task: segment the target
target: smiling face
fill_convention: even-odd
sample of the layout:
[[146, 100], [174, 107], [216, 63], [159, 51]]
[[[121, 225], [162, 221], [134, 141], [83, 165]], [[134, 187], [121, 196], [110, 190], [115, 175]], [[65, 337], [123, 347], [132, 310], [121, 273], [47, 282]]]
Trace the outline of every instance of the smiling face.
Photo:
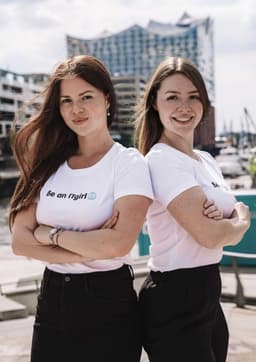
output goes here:
[[79, 136], [86, 136], [93, 132], [95, 132], [107, 129], [107, 112], [109, 107], [109, 103], [106, 95], [101, 91], [89, 83], [82, 79], [77, 77], [71, 77], [61, 80], [60, 89], [60, 112], [65, 124]]
[[157, 92], [156, 102], [154, 108], [158, 111], [160, 120], [163, 126], [165, 133], [174, 133], [182, 137], [187, 135], [192, 136], [195, 128], [200, 121], [203, 115], [203, 107], [198, 90], [190, 80], [182, 74], [177, 73], [168, 77], [163, 80], [159, 89]]

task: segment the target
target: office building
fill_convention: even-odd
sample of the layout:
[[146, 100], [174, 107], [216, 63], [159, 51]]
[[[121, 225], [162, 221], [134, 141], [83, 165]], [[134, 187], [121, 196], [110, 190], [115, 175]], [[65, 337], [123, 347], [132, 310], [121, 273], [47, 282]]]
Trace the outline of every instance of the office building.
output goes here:
[[136, 76], [116, 76], [112, 78], [114, 86], [117, 99], [117, 116], [111, 127], [111, 133], [114, 139], [118, 140], [122, 143], [128, 146], [133, 143], [132, 136], [133, 125], [134, 119], [134, 115], [136, 111], [136, 107], [142, 96], [144, 92], [145, 88], [146, 80], [144, 77]]
[[33, 107], [40, 101], [35, 99], [34, 106], [26, 107], [23, 112], [22, 106], [42, 91], [44, 85], [48, 79], [48, 75], [44, 74], [20, 74], [7, 70], [0, 69], [0, 156], [4, 151], [4, 147], [11, 127], [15, 118], [17, 125], [21, 124], [24, 120], [32, 115]]

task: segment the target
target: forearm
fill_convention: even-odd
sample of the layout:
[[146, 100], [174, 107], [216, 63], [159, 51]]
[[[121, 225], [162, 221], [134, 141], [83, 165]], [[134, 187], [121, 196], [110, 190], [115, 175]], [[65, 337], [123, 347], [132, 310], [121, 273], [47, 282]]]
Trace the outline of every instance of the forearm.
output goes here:
[[86, 261], [85, 258], [80, 255], [64, 249], [60, 247], [57, 248], [51, 245], [42, 245], [34, 238], [33, 233], [29, 230], [20, 230], [18, 239], [15, 234], [13, 235], [12, 248], [14, 254], [28, 257], [45, 262], [52, 263], [74, 263], [79, 262]]
[[136, 240], [136, 235], [133, 240], [129, 238], [122, 237], [118, 231], [114, 229], [101, 229], [92, 231], [82, 232], [66, 231], [61, 233], [58, 240], [60, 246], [65, 249], [75, 253], [77, 253], [89, 258], [96, 259], [109, 259], [127, 254]]
[[[148, 198], [135, 195], [120, 198], [116, 201], [114, 209], [118, 211], [118, 220], [112, 225], [108, 225], [108, 227], [95, 230], [85, 231], [79, 231], [65, 230], [56, 235], [59, 246], [69, 251], [80, 255], [86, 258], [95, 259], [110, 259], [123, 256], [129, 252], [133, 246], [144, 222], [147, 209], [150, 203]], [[35, 231], [35, 236], [38, 241], [46, 245], [53, 244], [49, 234], [51, 227], [44, 225], [40, 225]]]
[[201, 245], [207, 248], [213, 249], [227, 245], [234, 245], [239, 242], [250, 225], [250, 215], [248, 207], [242, 203], [237, 202], [234, 207], [234, 211], [230, 219], [226, 219], [216, 220], [206, 217], [202, 211], [202, 207], [205, 203], [205, 196], [200, 187], [196, 186], [183, 192], [170, 202], [168, 209], [177, 222]]

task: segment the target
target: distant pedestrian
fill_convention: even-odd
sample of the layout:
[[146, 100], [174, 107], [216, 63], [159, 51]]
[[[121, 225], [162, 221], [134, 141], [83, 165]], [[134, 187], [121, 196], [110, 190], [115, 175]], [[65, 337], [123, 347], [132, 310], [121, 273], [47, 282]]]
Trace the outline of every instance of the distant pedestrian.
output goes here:
[[10, 222], [12, 231], [12, 247], [15, 254], [26, 256], [46, 262], [46, 266], [39, 295], [33, 335], [31, 362], [139, 362], [142, 348], [137, 298], [133, 285], [133, 276], [129, 253], [137, 238], [153, 195], [147, 166], [141, 154], [134, 148], [127, 148], [113, 141], [108, 129], [115, 116], [115, 95], [109, 73], [100, 61], [93, 57], [83, 55], [66, 60], [57, 67], [43, 95], [43, 103], [41, 109], [17, 134], [14, 148], [21, 175], [11, 202]]
[[[235, 245], [240, 241], [250, 224], [250, 217], [248, 207], [242, 203], [237, 203], [227, 186], [216, 162], [209, 153], [193, 149], [194, 130], [204, 118], [209, 108], [210, 104], [203, 79], [196, 67], [187, 60], [181, 58], [169, 57], [160, 64], [150, 80], [139, 110], [138, 121], [139, 149], [146, 158], [149, 166], [155, 199], [148, 209], [147, 224], [151, 241], [149, 265], [151, 270], [140, 292], [140, 303], [144, 329], [144, 346], [149, 356], [150, 362], [222, 362], [226, 361], [228, 342], [228, 331], [226, 321], [219, 301], [221, 286], [219, 263], [222, 257], [222, 249], [224, 245]], [[208, 199], [214, 201], [213, 209], [207, 208], [208, 217], [201, 211], [206, 205]]]

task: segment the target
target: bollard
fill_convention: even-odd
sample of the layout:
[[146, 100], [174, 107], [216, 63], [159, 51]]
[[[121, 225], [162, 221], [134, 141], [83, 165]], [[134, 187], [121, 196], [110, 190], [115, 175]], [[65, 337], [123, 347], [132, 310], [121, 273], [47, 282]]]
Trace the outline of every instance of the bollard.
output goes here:
[[245, 300], [243, 286], [240, 279], [236, 256], [232, 256], [232, 265], [233, 269], [236, 279], [237, 284], [236, 285], [236, 297], [235, 295], [236, 306], [240, 308], [245, 308]]

